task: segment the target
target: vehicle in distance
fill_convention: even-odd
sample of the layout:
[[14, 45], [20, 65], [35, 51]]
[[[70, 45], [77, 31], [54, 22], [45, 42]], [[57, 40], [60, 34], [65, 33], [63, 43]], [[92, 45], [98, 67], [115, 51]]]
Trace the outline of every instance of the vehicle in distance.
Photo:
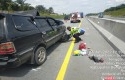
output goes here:
[[49, 17], [45, 17], [35, 16], [36, 17], [26, 15], [16, 14], [12, 14], [0, 13], [0, 68], [6, 67], [7, 68], [11, 68], [20, 66], [22, 64], [27, 62], [32, 64], [39, 65], [43, 64], [45, 61], [47, 57], [46, 49], [58, 41], [62, 39], [63, 41], [63, 37], [66, 33], [66, 29], [63, 22]]
[[73, 23], [80, 23], [81, 22], [78, 18], [78, 14], [77, 13], [73, 13], [71, 14], [71, 18], [70, 22]]
[[103, 13], [102, 12], [98, 14], [98, 18], [103, 18]]
[[69, 15], [65, 15], [64, 18], [64, 20], [70, 20], [70, 16]]

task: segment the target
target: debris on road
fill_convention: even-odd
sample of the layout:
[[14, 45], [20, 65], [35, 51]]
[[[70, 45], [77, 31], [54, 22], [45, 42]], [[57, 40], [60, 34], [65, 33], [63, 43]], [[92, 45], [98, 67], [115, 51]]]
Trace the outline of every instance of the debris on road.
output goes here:
[[89, 52], [90, 50], [91, 52], [91, 50], [87, 48], [88, 49], [76, 50], [73, 52], [74, 57], [75, 56], [84, 56], [84, 55], [88, 56]]
[[82, 42], [79, 44], [79, 48], [78, 49], [80, 50], [75, 50], [74, 52], [74, 56], [82, 56], [90, 54], [89, 53], [90, 50], [91, 52], [90, 48], [88, 48], [86, 47], [86, 43]]
[[110, 75], [108, 76], [107, 76], [103, 79], [106, 80], [114, 80], [116, 79], [112, 76]]
[[86, 43], [82, 42], [79, 44], [79, 50], [86, 49], [87, 47], [86, 48]]
[[103, 63], [104, 61], [104, 59], [102, 58], [99, 59], [98, 57], [94, 56], [89, 56], [89, 59], [93, 60], [95, 62], [99, 63], [99, 62]]
[[79, 46], [78, 50], [75, 50], [73, 54], [75, 56], [84, 56], [85, 55], [89, 57], [89, 59], [94, 61], [95, 62], [99, 63], [99, 62], [103, 63], [104, 61], [104, 59], [103, 58], [99, 58], [93, 55], [94, 56], [90, 56], [88, 55], [90, 51], [92, 52], [91, 48], [87, 48], [86, 43], [82, 42], [79, 44]]

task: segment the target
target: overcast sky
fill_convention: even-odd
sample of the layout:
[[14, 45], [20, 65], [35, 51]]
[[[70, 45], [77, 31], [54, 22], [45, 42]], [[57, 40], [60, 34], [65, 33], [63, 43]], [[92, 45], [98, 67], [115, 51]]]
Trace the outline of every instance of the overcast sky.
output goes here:
[[26, 3], [30, 3], [31, 5], [35, 7], [37, 5], [44, 5], [46, 8], [53, 7], [55, 13], [62, 13], [60, 14], [64, 13], [69, 14], [67, 13], [76, 12], [84, 12], [85, 14], [90, 13], [101, 12], [108, 8], [112, 6], [116, 6], [120, 4], [125, 3], [125, 0], [26, 0]]

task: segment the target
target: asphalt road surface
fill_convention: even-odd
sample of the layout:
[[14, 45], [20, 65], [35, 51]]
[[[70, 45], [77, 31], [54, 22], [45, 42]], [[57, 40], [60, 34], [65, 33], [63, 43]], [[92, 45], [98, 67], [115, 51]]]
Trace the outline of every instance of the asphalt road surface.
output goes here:
[[[42, 65], [38, 67], [32, 66], [34, 65], [25, 64], [17, 68], [11, 69], [7, 69], [3, 71], [0, 71], [0, 80], [107, 80], [125, 80], [125, 60], [120, 57], [117, 53], [119, 51], [115, 51], [110, 45], [99, 33], [93, 26], [85, 17], [84, 19], [80, 20], [83, 22], [79, 23], [75, 23], [65, 22], [66, 26], [80, 27], [85, 29], [86, 31], [85, 35], [79, 36], [84, 40], [78, 43], [74, 43], [74, 42], [71, 37], [71, 39], [69, 41], [61, 43], [59, 42], [52, 46], [47, 50], [48, 54], [48, 57], [46, 62]], [[73, 56], [73, 52], [78, 49], [78, 47], [81, 42], [85, 42], [87, 45], [87, 47], [90, 47], [92, 51], [92, 52], [89, 53], [89, 56], [93, 56], [92, 55], [99, 57], [97, 58], [103, 58], [105, 62], [101, 63], [96, 63], [88, 58], [89, 57], [85, 55], [83, 56]], [[62, 72], [60, 72], [61, 70], [61, 68], [63, 68]], [[62, 73], [62, 75], [59, 75], [59, 73]], [[69, 58], [69, 61], [66, 59]], [[66, 63], [63, 65], [61, 64]], [[73, 48], [70, 48], [71, 47]], [[67, 55], [68, 54], [70, 55]]]

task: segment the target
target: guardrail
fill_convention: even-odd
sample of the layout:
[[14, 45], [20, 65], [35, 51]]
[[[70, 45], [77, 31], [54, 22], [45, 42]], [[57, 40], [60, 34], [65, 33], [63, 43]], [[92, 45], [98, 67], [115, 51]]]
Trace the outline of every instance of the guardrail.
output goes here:
[[115, 20], [107, 19], [103, 19], [99, 18], [89, 17], [89, 19], [93, 21], [95, 23], [102, 27], [111, 33], [115, 36], [119, 38], [120, 39], [125, 42], [125, 21]]
[[99, 26], [99, 27], [95, 27], [99, 30], [99, 28], [100, 26], [100, 31], [107, 39], [107, 40], [111, 42], [111, 45], [112, 43], [115, 47], [116, 48], [121, 51], [123, 51], [121, 52], [125, 54], [125, 47], [123, 47], [123, 44], [125, 46], [125, 21], [115, 20], [108, 19], [104, 18], [88, 17], [87, 17], [90, 21], [92, 24], [96, 24], [94, 26], [96, 25]]

